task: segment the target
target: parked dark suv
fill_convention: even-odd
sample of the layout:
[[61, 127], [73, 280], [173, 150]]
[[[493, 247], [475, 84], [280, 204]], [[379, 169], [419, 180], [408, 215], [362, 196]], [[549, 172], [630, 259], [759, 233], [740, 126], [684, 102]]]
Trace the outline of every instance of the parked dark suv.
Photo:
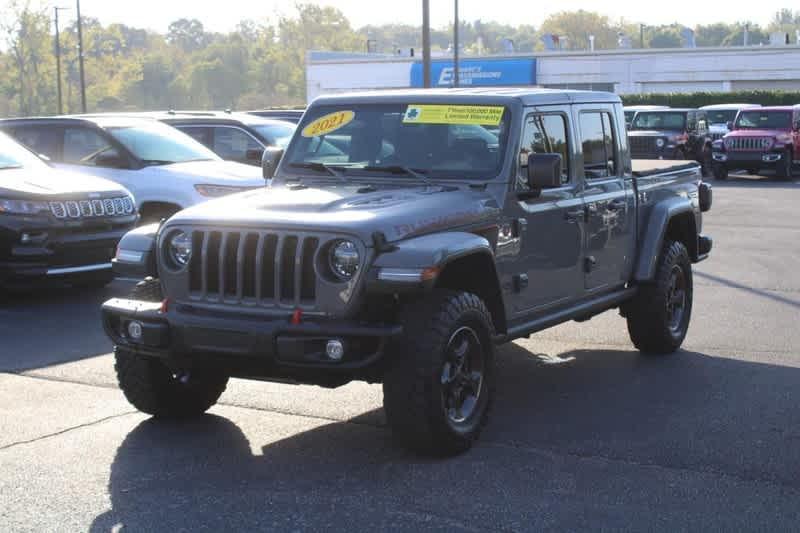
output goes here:
[[694, 160], [701, 163], [704, 175], [709, 175], [711, 168], [711, 140], [705, 111], [693, 109], [668, 109], [664, 110], [638, 111], [632, 122], [628, 134], [632, 158], [637, 159], [661, 159]]

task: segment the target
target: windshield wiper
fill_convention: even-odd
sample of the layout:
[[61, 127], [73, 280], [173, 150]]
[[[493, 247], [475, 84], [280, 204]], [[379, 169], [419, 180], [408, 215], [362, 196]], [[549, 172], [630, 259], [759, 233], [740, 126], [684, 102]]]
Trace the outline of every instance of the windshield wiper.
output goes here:
[[394, 174], [405, 174], [413, 176], [427, 185], [432, 183], [429, 177], [420, 169], [415, 169], [401, 165], [391, 165], [387, 166], [365, 166], [359, 170], [371, 171], [386, 172]]
[[0, 170], [15, 169], [23, 168], [23, 166], [21, 165], [8, 165], [6, 166], [0, 166]]
[[300, 163], [290, 163], [289, 166], [295, 168], [310, 169], [319, 172], [327, 172], [333, 176], [338, 178], [344, 182], [347, 182], [345, 175], [340, 168], [335, 167], [319, 162], [302, 162]]
[[174, 161], [162, 160], [143, 160], [142, 162], [147, 166], [156, 166], [167, 165], [175, 163]]

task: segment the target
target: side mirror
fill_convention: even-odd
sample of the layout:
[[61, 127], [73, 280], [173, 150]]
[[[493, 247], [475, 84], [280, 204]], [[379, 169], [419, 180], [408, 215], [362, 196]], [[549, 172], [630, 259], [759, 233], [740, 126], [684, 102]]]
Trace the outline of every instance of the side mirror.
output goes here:
[[271, 180], [274, 176], [284, 152], [283, 148], [269, 147], [264, 150], [261, 159], [262, 175], [265, 180]]
[[562, 185], [561, 181], [562, 169], [562, 158], [560, 154], [547, 153], [545, 154], [534, 154], [528, 155], [527, 168], [528, 187], [532, 190], [537, 190], [560, 187]]
[[729, 131], [733, 131], [734, 129], [734, 122], [732, 121], [728, 121], [726, 124], [726, 126]]
[[250, 149], [245, 152], [245, 159], [248, 161], [261, 161], [263, 156], [264, 151], [261, 149]]

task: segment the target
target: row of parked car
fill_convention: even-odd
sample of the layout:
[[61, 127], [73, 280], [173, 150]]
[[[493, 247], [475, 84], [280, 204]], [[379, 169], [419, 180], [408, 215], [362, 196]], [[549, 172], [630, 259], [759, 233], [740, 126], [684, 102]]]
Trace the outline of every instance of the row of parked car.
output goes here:
[[685, 159], [700, 162], [705, 176], [712, 175], [717, 179], [724, 180], [732, 170], [746, 170], [754, 174], [764, 170], [773, 170], [780, 178], [791, 179], [795, 165], [800, 165], [800, 105], [764, 107], [752, 104], [722, 104], [702, 107], [698, 109], [672, 108], [665, 106], [631, 106], [624, 109], [632, 158], [638, 159]]
[[44, 278], [57, 278], [80, 286], [103, 286], [113, 279], [111, 260], [120, 237], [137, 224], [158, 221], [195, 204], [212, 198], [265, 185], [260, 168], [263, 150], [288, 144], [303, 110], [268, 110], [254, 113], [211, 112], [178, 112], [107, 114], [0, 120], [0, 289], [25, 287]]

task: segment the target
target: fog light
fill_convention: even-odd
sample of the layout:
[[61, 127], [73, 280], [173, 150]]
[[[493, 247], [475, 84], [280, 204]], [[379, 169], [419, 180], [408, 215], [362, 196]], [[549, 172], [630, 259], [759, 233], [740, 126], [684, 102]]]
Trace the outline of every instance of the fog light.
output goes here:
[[26, 233], [22, 233], [20, 240], [21, 244], [27, 244], [31, 242], [32, 238], [30, 234]]
[[344, 349], [343, 344], [340, 340], [329, 340], [326, 345], [326, 354], [329, 359], [336, 361], [340, 361], [343, 357], [344, 353]]
[[138, 341], [142, 340], [142, 324], [137, 321], [132, 321], [128, 323], [127, 329], [129, 337], [133, 340]]

